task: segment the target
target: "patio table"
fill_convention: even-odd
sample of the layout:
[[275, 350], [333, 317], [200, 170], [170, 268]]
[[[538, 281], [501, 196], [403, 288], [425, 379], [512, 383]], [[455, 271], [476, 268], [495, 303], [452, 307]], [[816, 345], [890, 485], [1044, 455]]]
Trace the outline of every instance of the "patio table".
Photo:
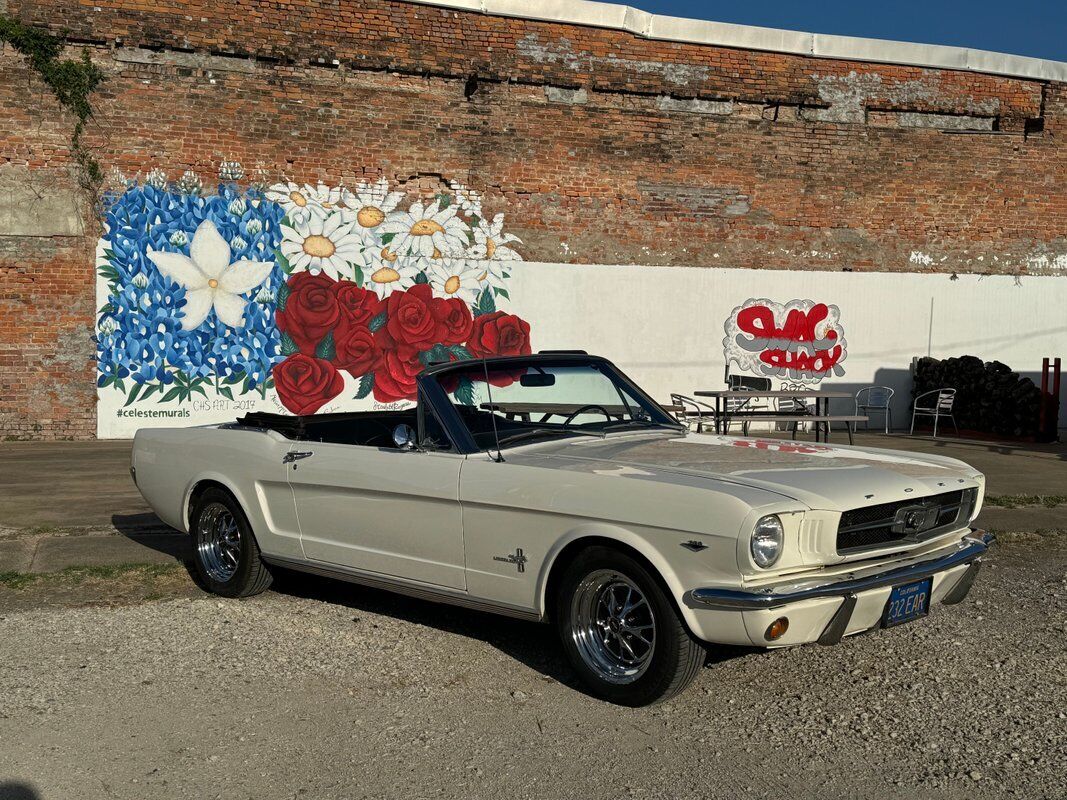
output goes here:
[[[715, 411], [715, 431], [720, 434], [727, 430], [730, 421], [770, 421], [815, 422], [816, 441], [820, 441], [820, 430], [823, 434], [822, 441], [828, 441], [831, 422], [846, 422], [850, 445], [853, 441], [853, 425], [858, 422], [866, 421], [868, 417], [857, 415], [830, 415], [829, 402], [833, 399], [854, 399], [850, 392], [811, 389], [791, 390], [748, 390], [727, 389], [723, 390], [696, 390], [694, 396], [713, 398]], [[815, 399], [814, 415], [805, 412], [755, 411], [730, 412], [728, 400], [747, 399], [762, 398]], [[793, 435], [795, 439], [796, 428], [794, 424]]]

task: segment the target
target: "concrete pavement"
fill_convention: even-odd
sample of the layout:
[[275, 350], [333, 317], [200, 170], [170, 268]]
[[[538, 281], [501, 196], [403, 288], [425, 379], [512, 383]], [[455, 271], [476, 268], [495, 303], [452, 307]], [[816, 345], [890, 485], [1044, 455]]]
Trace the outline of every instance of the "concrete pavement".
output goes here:
[[[97, 441], [93, 442], [0, 442], [0, 572], [53, 572], [72, 566], [98, 566], [128, 563], [163, 563], [185, 557], [187, 539], [166, 527], [145, 504], [129, 476], [130, 441]], [[1036, 445], [956, 439], [937, 439], [862, 433], [856, 436], [856, 444], [907, 451], [936, 453], [964, 460], [987, 474], [989, 497], [1030, 495], [1062, 497], [1067, 494], [1067, 444]], [[1007, 509], [988, 504], [978, 521], [980, 525], [999, 532], [1067, 530], [1067, 503], [1050, 508], [1040, 504]], [[835, 432], [833, 442], [845, 441], [844, 433]]]

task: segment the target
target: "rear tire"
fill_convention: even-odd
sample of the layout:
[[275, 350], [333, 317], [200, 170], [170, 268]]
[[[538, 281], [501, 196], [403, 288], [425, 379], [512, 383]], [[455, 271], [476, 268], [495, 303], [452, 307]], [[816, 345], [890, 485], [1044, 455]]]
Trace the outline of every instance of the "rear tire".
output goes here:
[[611, 702], [627, 706], [643, 706], [665, 701], [682, 691], [695, 679], [706, 658], [704, 647], [691, 636], [666, 592], [648, 568], [631, 556], [609, 547], [595, 546], [581, 552], [567, 568], [560, 582], [555, 605], [557, 626], [566, 655], [579, 676], [592, 693]]
[[202, 586], [214, 594], [234, 598], [251, 596], [262, 592], [270, 586], [273, 577], [262, 559], [250, 525], [243, 511], [232, 495], [221, 489], [213, 487], [206, 490], [196, 501], [191, 517], [190, 531], [192, 539], [194, 568]]

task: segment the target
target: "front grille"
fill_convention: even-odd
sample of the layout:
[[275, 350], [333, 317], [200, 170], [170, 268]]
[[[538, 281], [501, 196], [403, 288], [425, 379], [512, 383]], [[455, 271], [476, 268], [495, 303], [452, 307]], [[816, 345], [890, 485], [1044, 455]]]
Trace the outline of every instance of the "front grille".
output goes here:
[[[977, 497], [977, 489], [967, 489], [930, 496], [864, 507], [847, 511], [842, 514], [837, 533], [837, 552], [842, 553], [882, 546], [896, 541], [913, 542], [938, 534], [958, 522], [968, 522]], [[897, 519], [897, 514], [902, 508], [929, 508], [929, 515], [920, 529], [905, 530]]]

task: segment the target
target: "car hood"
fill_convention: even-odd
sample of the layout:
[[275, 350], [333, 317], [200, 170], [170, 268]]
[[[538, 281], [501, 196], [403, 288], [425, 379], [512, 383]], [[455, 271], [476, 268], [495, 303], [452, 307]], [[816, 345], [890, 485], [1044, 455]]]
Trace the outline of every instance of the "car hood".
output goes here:
[[796, 441], [701, 434], [654, 434], [569, 439], [536, 446], [537, 457], [565, 460], [572, 468], [582, 461], [600, 473], [606, 463], [632, 469], [649, 469], [662, 480], [672, 473], [731, 482], [769, 491], [800, 501], [812, 509], [840, 511], [858, 507], [926, 496], [982, 484], [982, 475], [964, 462], [941, 456], [850, 446], [837, 446]]

